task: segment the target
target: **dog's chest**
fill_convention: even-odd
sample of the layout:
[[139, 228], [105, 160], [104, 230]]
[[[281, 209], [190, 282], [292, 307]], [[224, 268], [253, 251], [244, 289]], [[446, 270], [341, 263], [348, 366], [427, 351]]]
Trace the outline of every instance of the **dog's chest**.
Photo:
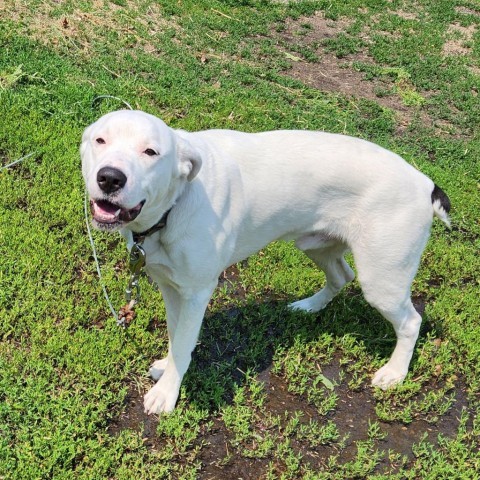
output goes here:
[[158, 241], [149, 241], [147, 240], [144, 246], [146, 254], [146, 259], [145, 270], [148, 276], [160, 287], [164, 284], [168, 284], [177, 288], [189, 283], [189, 273], [188, 263], [176, 250], [167, 248]]
[[160, 247], [154, 248], [149, 247], [148, 243], [146, 242], [145, 250], [146, 252], [146, 259], [145, 270], [147, 274], [155, 283], [160, 284], [166, 282], [170, 283], [175, 281], [174, 280], [176, 268], [172, 264], [171, 260], [167, 252]]

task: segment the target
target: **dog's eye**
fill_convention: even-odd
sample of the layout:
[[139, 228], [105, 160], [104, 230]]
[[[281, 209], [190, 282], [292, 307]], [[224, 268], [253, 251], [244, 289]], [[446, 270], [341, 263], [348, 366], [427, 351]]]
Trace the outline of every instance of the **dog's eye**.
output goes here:
[[155, 156], [159, 154], [154, 150], [150, 148], [147, 148], [143, 153], [149, 156]]
[[96, 143], [99, 144], [104, 144], [106, 143], [104, 139], [100, 137], [96, 139]]

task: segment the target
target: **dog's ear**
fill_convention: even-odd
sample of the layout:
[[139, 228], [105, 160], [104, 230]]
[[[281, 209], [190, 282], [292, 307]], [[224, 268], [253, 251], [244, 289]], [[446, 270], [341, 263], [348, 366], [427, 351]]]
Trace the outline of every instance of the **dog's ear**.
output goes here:
[[80, 154], [82, 173], [84, 177], [85, 182], [87, 182], [88, 173], [90, 168], [92, 168], [91, 146], [89, 140], [89, 135], [91, 130], [91, 126], [88, 126], [83, 133], [81, 142], [80, 147]]
[[202, 159], [200, 154], [185, 138], [177, 137], [178, 141], [177, 145], [177, 149], [179, 161], [179, 166], [181, 175], [186, 177], [190, 183], [197, 175], [202, 165]]
[[81, 158], [83, 158], [89, 145], [88, 139], [92, 127], [90, 124], [84, 131], [82, 135], [80, 147], [80, 152]]

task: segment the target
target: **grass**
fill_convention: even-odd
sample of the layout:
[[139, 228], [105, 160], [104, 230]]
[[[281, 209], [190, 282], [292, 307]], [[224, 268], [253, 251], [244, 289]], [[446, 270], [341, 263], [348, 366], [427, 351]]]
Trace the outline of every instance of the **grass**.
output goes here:
[[[190, 1], [49, 1], [15, 2], [7, 0], [0, 7], [0, 167], [33, 152], [32, 156], [0, 174], [0, 478], [23, 479], [238, 478], [303, 479], [475, 479], [479, 471], [480, 309], [478, 304], [480, 227], [479, 163], [480, 7], [474, 0], [313, 1], [285, 2], [212, 0]], [[134, 395], [141, 397], [150, 383], [145, 374], [149, 364], [167, 351], [165, 313], [160, 294], [144, 278], [137, 318], [127, 332], [117, 328], [103, 297], [86, 233], [78, 149], [82, 129], [102, 114], [125, 105], [113, 98], [94, 101], [99, 95], [112, 95], [163, 118], [172, 126], [186, 129], [229, 128], [251, 131], [286, 128], [321, 129], [365, 137], [397, 152], [447, 190], [453, 204], [453, 229], [449, 232], [436, 223], [413, 288], [414, 300], [425, 309], [421, 333], [406, 382], [389, 393], [370, 389], [370, 375], [382, 364], [394, 345], [393, 330], [364, 301], [357, 282], [348, 287], [321, 314], [312, 316], [289, 312], [285, 303], [315, 291], [324, 278], [291, 244], [272, 244], [229, 273], [212, 300], [198, 346], [174, 414], [154, 421], [134, 412]], [[322, 66], [323, 55], [333, 55], [377, 86], [378, 98], [317, 89], [289, 76], [292, 62]], [[114, 305], [121, 305], [127, 276], [125, 247], [117, 237], [94, 233], [104, 280]], [[347, 26], [330, 39], [308, 43], [314, 13]], [[399, 133], [399, 112], [408, 112], [409, 124]], [[294, 45], [284, 34], [293, 25], [299, 30]], [[383, 102], [388, 99], [397, 101], [399, 111]]]

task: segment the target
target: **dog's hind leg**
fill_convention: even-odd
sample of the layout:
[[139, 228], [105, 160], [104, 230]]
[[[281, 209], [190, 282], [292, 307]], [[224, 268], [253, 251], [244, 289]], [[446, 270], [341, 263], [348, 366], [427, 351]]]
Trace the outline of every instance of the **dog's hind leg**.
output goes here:
[[418, 268], [421, 255], [428, 238], [430, 225], [427, 219], [423, 228], [418, 228], [418, 224], [413, 224], [409, 231], [407, 225], [401, 225], [397, 228], [383, 229], [372, 228], [361, 241], [352, 246], [353, 253], [359, 281], [366, 300], [393, 325], [397, 339], [396, 345], [389, 361], [373, 377], [372, 384], [381, 388], [386, 389], [402, 381], [406, 376], [418, 336], [421, 323], [421, 317], [416, 311], [411, 301], [411, 285]]
[[394, 351], [389, 361], [381, 368], [376, 372], [372, 380], [372, 385], [381, 388], [385, 390], [394, 385], [403, 381], [407, 374], [409, 365], [412, 357], [419, 331], [422, 319], [413, 306], [409, 298], [405, 303], [400, 306], [395, 310], [391, 311], [384, 310], [377, 308], [381, 314], [391, 322], [396, 332], [397, 340]]
[[300, 242], [296, 245], [303, 250], [308, 257], [326, 274], [326, 283], [324, 288], [310, 297], [293, 303], [288, 306], [295, 310], [301, 310], [309, 312], [316, 312], [324, 308], [346, 284], [354, 279], [355, 275], [353, 271], [347, 263], [343, 256], [347, 249], [347, 246], [341, 243], [336, 243], [324, 248], [310, 249], [302, 249]]

